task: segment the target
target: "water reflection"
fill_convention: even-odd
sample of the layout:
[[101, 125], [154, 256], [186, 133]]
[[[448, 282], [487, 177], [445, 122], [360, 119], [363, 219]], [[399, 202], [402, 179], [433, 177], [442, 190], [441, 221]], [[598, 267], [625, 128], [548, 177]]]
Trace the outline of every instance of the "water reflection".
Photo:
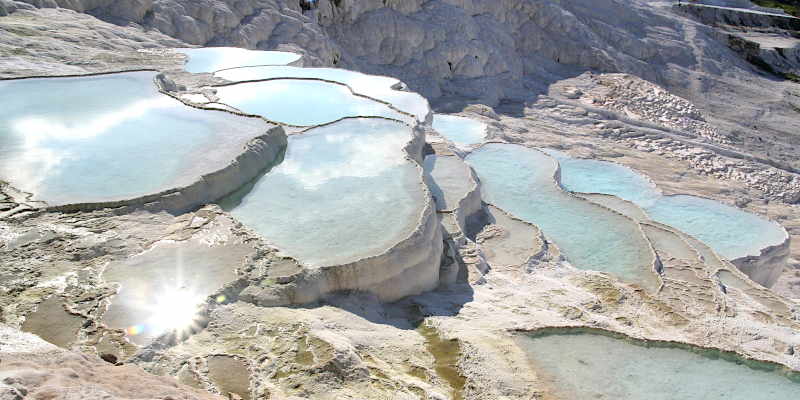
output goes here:
[[[75, 78], [28, 79], [0, 82], [0, 106], [5, 114], [0, 123], [0, 177], [22, 190], [34, 194], [34, 199], [57, 204], [119, 200], [158, 192], [182, 184], [189, 184], [201, 174], [192, 171], [211, 172], [212, 163], [192, 163], [203, 150], [213, 145], [220, 148], [215, 139], [225, 137], [225, 143], [237, 143], [232, 139], [260, 133], [239, 131], [248, 121], [225, 113], [196, 110], [157, 92], [153, 80], [154, 72], [129, 73]], [[234, 154], [219, 154], [203, 155], [202, 160], [227, 162]]]
[[297, 54], [289, 52], [249, 50], [240, 48], [226, 47], [209, 47], [207, 48], [179, 48], [175, 50], [188, 56], [188, 60], [185, 69], [191, 73], [210, 73], [225, 69], [246, 66], [271, 65], [285, 65], [299, 60], [301, 56]]
[[748, 361], [731, 353], [700, 349], [695, 347], [643, 342], [618, 335], [611, 336], [580, 330], [555, 331], [518, 337], [517, 342], [526, 352], [540, 382], [555, 398], [574, 399], [678, 400], [715, 399], [742, 400], [761, 400], [796, 399], [800, 393], [800, 374], [773, 364]]
[[284, 251], [310, 265], [328, 265], [354, 261], [367, 255], [378, 254], [403, 239], [415, 226], [425, 200], [418, 170], [413, 163], [405, 159], [403, 148], [411, 138], [411, 129], [400, 123], [377, 119], [349, 119], [327, 126], [313, 129], [301, 135], [291, 136], [284, 162], [258, 181], [248, 193], [237, 194], [229, 203], [234, 205], [231, 213], [239, 220], [256, 230]]
[[652, 269], [653, 256], [647, 243], [636, 223], [604, 208], [566, 194], [555, 185], [553, 175], [557, 166], [552, 158], [541, 152], [521, 146], [508, 144], [486, 144], [468, 156], [466, 160], [474, 169], [482, 184], [482, 196], [484, 200], [495, 205], [519, 218], [537, 225], [549, 239], [553, 240], [565, 254], [566, 258], [578, 268], [609, 272], [627, 281], [638, 283], [647, 288], [657, 288], [655, 273]]
[[303, 68], [283, 66], [272, 66], [270, 67], [256, 67], [231, 69], [215, 73], [215, 76], [235, 82], [276, 78], [312, 78], [323, 79], [343, 83], [349, 86], [354, 92], [390, 103], [395, 107], [405, 112], [416, 116], [417, 120], [424, 121], [428, 115], [429, 109], [427, 100], [423, 97], [416, 93], [391, 89], [401, 81], [388, 77], [368, 75], [348, 70], [331, 68]]
[[349, 116], [379, 116], [406, 121], [410, 118], [395, 111], [384, 104], [368, 99], [353, 95], [347, 87], [337, 84], [318, 81], [286, 79], [261, 82], [236, 84], [217, 88], [217, 93], [221, 102], [247, 113], [259, 115], [271, 120], [287, 124], [301, 126], [309, 126], [327, 123]]
[[565, 154], [554, 150], [546, 151], [560, 162], [562, 186], [571, 191], [601, 193], [613, 195], [632, 202], [644, 209], [653, 220], [672, 226], [703, 241], [721, 255], [729, 259], [734, 259], [749, 255], [759, 255], [762, 248], [782, 243], [786, 238], [786, 233], [779, 224], [730, 206], [711, 200], [689, 195], [663, 196], [656, 186], [644, 176], [625, 166], [603, 161], [572, 158]]
[[[225, 284], [234, 280], [236, 276], [234, 270], [245, 256], [253, 251], [249, 246], [233, 245], [210, 247], [202, 243], [192, 241], [179, 243], [160, 243], [147, 252], [126, 260], [109, 264], [103, 275], [105, 281], [119, 284], [119, 288], [103, 318], [103, 322], [113, 328], [124, 329], [133, 342], [142, 345], [165, 333], [174, 333], [179, 337], [197, 330], [203, 322], [199, 309], [209, 296]], [[225, 302], [225, 297], [216, 297], [217, 302]]]
[[433, 120], [433, 128], [440, 134], [459, 146], [467, 146], [479, 143], [483, 141], [486, 135], [486, 125], [480, 122], [464, 117], [442, 114], [435, 114]]

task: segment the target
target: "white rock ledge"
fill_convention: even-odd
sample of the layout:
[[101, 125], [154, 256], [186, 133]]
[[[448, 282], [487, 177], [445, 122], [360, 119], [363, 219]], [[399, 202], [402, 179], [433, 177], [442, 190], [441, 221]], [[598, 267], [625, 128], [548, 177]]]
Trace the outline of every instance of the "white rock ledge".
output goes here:
[[[97, 202], [89, 202], [58, 204], [49, 204], [44, 201], [32, 201], [33, 194], [18, 190], [13, 183], [0, 181], [2, 192], [16, 194], [12, 197], [23, 199], [26, 211], [31, 209], [42, 212], [65, 212], [92, 211], [107, 208], [140, 208], [152, 211], [165, 211], [176, 214], [192, 210], [216, 201], [231, 193], [282, 161], [283, 155], [287, 146], [287, 136], [282, 126], [268, 123], [262, 118], [229, 111], [199, 106], [182, 100], [164, 88], [165, 83], [163, 74], [157, 74], [153, 83], [161, 94], [181, 103], [185, 106], [213, 113], [225, 112], [241, 118], [244, 123], [238, 129], [253, 129], [252, 138], [243, 143], [241, 151], [237, 154], [231, 151], [233, 159], [223, 166], [221, 162], [209, 168], [220, 168], [201, 175], [189, 184], [173, 188], [167, 188], [159, 192], [131, 198], [123, 198]], [[105, 72], [77, 74], [29, 76], [7, 80], [50, 78], [76, 78], [109, 75], [132, 72], [158, 72], [154, 69], [128, 69]]]
[[271, 126], [265, 134], [255, 137], [246, 143], [242, 152], [224, 168], [202, 175], [194, 182], [185, 186], [135, 198], [104, 202], [55, 205], [43, 207], [44, 211], [62, 211], [66, 212], [83, 211], [90, 211], [106, 208], [130, 207], [174, 213], [181, 213], [216, 201], [259, 176], [264, 170], [270, 168], [280, 162], [287, 145], [287, 137], [282, 127], [278, 126]]
[[769, 288], [773, 286], [781, 275], [790, 255], [790, 237], [787, 232], [785, 240], [782, 243], [762, 248], [758, 256], [751, 255], [730, 260], [732, 264], [749, 277], [750, 279], [763, 286]]
[[413, 128], [413, 136], [404, 149], [409, 159], [415, 161], [419, 176], [419, 182], [426, 195], [426, 201], [415, 229], [406, 238], [380, 254], [364, 258], [350, 263], [316, 268], [301, 267], [298, 272], [292, 275], [278, 278], [276, 283], [263, 286], [251, 286], [244, 289], [239, 296], [240, 300], [262, 306], [301, 305], [315, 302], [334, 292], [352, 290], [373, 293], [380, 301], [389, 302], [435, 289], [439, 284], [439, 273], [443, 250], [442, 230], [437, 217], [433, 198], [424, 182], [424, 172], [422, 166], [422, 151], [425, 141], [425, 130], [418, 125]]

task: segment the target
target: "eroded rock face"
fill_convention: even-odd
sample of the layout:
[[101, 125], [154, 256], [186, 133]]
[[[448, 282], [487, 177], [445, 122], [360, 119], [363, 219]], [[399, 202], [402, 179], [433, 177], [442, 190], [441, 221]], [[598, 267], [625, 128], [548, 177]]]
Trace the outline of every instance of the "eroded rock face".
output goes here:
[[[264, 49], [287, 48], [303, 52], [309, 65], [332, 65], [400, 78], [414, 90], [432, 99], [439, 108], [457, 108], [473, 102], [496, 105], [502, 100], [523, 100], [542, 93], [548, 84], [588, 69], [636, 75], [688, 99], [712, 115], [709, 121], [723, 131], [754, 133], [775, 139], [754, 144], [770, 156], [797, 167], [790, 153], [782, 148], [787, 134], [800, 128], [789, 116], [796, 111], [785, 101], [782, 86], [761, 77], [756, 84], [751, 78], [755, 67], [728, 48], [727, 40], [712, 28], [679, 16], [672, 8], [646, 1], [579, 0], [557, 3], [541, 0], [477, 0], [383, 1], [321, 0], [317, 9], [304, 11], [296, 0], [202, 0], [155, 0], [140, 22], [143, 26], [192, 44], [227, 45]], [[78, 10], [109, 9], [121, 3], [63, 2], [63, 6]], [[767, 116], [758, 111], [765, 98], [776, 103], [774, 112]], [[744, 105], [731, 112], [728, 99], [733, 92]], [[55, 2], [29, 1], [34, 4], [52, 6]]]
[[96, 357], [64, 350], [45, 342], [34, 335], [20, 332], [0, 323], [0, 373], [3, 377], [3, 381], [0, 385], [0, 398], [11, 400], [34, 398], [85, 399], [169, 398], [187, 400], [213, 400], [222, 398], [200, 390], [177, 384], [173, 378], [152, 375], [135, 366], [116, 366]]
[[[328, 64], [344, 63], [372, 72], [387, 72], [409, 82], [414, 89], [433, 99], [444, 95], [459, 95], [494, 104], [504, 97], [520, 94], [524, 87], [520, 81], [523, 76], [545, 74], [559, 63], [604, 70], [623, 70], [657, 80], [660, 74], [654, 66], [669, 63], [685, 65], [692, 61], [691, 53], [679, 43], [680, 37], [670, 22], [635, 3], [633, 8], [607, 0], [600, 4], [589, 0], [560, 4], [542, 1], [503, 0], [499, 1], [340, 1], [320, 0], [318, 9], [304, 14], [298, 1], [282, 0], [233, 1], [229, 0], [144, 0], [128, 3], [123, 7], [120, 2], [83, 0], [63, 1], [29, 0], [38, 7], [60, 7], [139, 23], [191, 44], [226, 44], [252, 48], [272, 48], [289, 43], [301, 47], [311, 59]], [[623, 25], [633, 30], [599, 30], [594, 28], [598, 24]], [[661, 25], [673, 32], [659, 35], [647, 35], [657, 27], [651, 25]], [[650, 21], [651, 28], [634, 22], [642, 18], [643, 12]]]
[[[42, 8], [60, 7], [90, 14], [117, 23], [125, 24], [131, 22], [151, 28], [189, 44], [204, 45], [225, 44], [248, 48], [273, 48], [283, 44], [291, 44], [305, 49], [311, 61], [330, 63], [335, 47], [309, 17], [303, 15], [298, 0], [262, 0], [244, 1], [222, 0], [138, 0], [130, 1], [108, 0], [27, 0], [21, 3]], [[6, 6], [7, 14], [11, 7]]]

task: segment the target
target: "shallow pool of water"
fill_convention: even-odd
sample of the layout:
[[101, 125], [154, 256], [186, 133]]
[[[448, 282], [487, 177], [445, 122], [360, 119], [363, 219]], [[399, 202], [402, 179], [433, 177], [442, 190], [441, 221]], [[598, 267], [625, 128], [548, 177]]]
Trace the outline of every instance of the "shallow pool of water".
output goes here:
[[424, 121], [429, 113], [428, 101], [417, 93], [392, 89], [392, 87], [400, 83], [397, 79], [389, 77], [370, 75], [348, 70], [331, 68], [304, 68], [285, 66], [237, 68], [218, 72], [215, 76], [234, 82], [280, 78], [308, 78], [323, 79], [342, 83], [347, 85], [357, 93], [390, 103], [398, 109], [413, 115], [420, 121]]
[[222, 168], [242, 152], [248, 139], [265, 133], [266, 125], [262, 122], [219, 112], [194, 109], [158, 92], [153, 82], [155, 72], [135, 72], [74, 78], [25, 79], [0, 82], [0, 106], [6, 116], [0, 120], [0, 179], [8, 181], [17, 188], [33, 194], [34, 200], [45, 201], [52, 205], [123, 200], [191, 184], [202, 175]]
[[796, 399], [800, 394], [800, 374], [776, 370], [772, 364], [748, 362], [732, 354], [689, 347], [681, 348], [653, 345], [647, 346], [646, 342], [621, 337], [617, 338], [595, 333], [557, 333], [518, 337], [517, 342], [525, 351], [538, 377], [544, 381], [546, 390], [563, 399], [654, 400], [683, 400], [714, 399], [737, 400], [773, 400]]
[[468, 156], [467, 161], [475, 170], [482, 184], [482, 199], [520, 218], [538, 226], [547, 237], [556, 243], [570, 262], [578, 268], [608, 272], [620, 278], [652, 288], [655, 284], [655, 274], [652, 270], [653, 255], [637, 224], [625, 217], [587, 201], [565, 193], [556, 186], [552, 178], [557, 165], [552, 158], [536, 150], [512, 144], [487, 144]]
[[594, 160], [575, 159], [558, 152], [547, 151], [558, 159], [561, 166], [561, 183], [565, 189], [576, 192], [592, 192], [610, 194], [633, 202], [644, 209], [653, 220], [672, 226], [705, 242], [723, 257], [733, 259], [749, 255], [758, 255], [762, 248], [782, 243], [786, 237], [786, 233], [778, 224], [742, 210], [711, 200], [689, 195], [662, 196], [655, 186], [643, 176], [628, 168], [614, 163]]
[[238, 396], [243, 400], [250, 400], [250, 373], [247, 364], [241, 359], [232, 356], [216, 355], [207, 358], [208, 372], [208, 376], [222, 394], [229, 398], [234, 398], [231, 394]]
[[54, 295], [38, 304], [34, 312], [26, 316], [25, 320], [21, 328], [22, 331], [34, 333], [46, 341], [64, 348], [68, 348], [71, 344], [77, 340], [78, 332], [84, 322], [83, 318], [72, 314], [68, 313], [64, 307], [62, 298], [58, 295]]
[[641, 207], [645, 207], [655, 202], [661, 195], [655, 185], [643, 176], [628, 168], [618, 164], [602, 161], [572, 158], [561, 152], [545, 149], [544, 151], [559, 162], [561, 169], [561, 185], [566, 189], [574, 192], [591, 193], [602, 193], [616, 196], [635, 203]]
[[662, 197], [651, 206], [645, 209], [654, 220], [670, 225], [687, 233], [710, 245], [718, 254], [731, 260], [749, 255], [759, 255], [761, 248], [782, 243], [786, 238], [786, 232], [777, 224], [754, 215], [712, 200], [686, 195]]
[[240, 221], [254, 229], [286, 253], [311, 266], [338, 265], [381, 253], [407, 237], [417, 224], [426, 200], [419, 169], [405, 155], [403, 148], [411, 139], [411, 129], [400, 123], [386, 120], [361, 118], [345, 120], [290, 137], [284, 162], [249, 187], [221, 203]]
[[345, 85], [312, 80], [281, 79], [269, 81], [242, 83], [216, 88], [221, 103], [229, 105], [249, 114], [260, 115], [270, 120], [296, 126], [310, 126], [323, 124], [335, 121], [344, 117], [369, 116], [378, 116], [411, 122], [412, 118], [393, 110], [383, 103], [354, 95]]
[[469, 118], [451, 115], [441, 114], [435, 114], [433, 120], [433, 128], [439, 133], [457, 145], [462, 146], [467, 146], [479, 143], [485, 139], [486, 133], [486, 125], [478, 121], [473, 120]]
[[188, 241], [187, 242], [161, 243], [146, 252], [128, 259], [110, 263], [104, 271], [103, 280], [119, 284], [119, 292], [112, 298], [108, 309], [103, 316], [103, 322], [112, 328], [123, 329], [134, 343], [142, 345], [165, 333], [187, 334], [197, 329], [199, 306], [211, 295], [225, 284], [236, 279], [235, 269], [239, 267], [245, 257], [254, 251], [247, 245], [231, 245], [210, 247], [203, 243]]
[[207, 47], [205, 48], [179, 48], [174, 50], [188, 56], [188, 60], [185, 66], [186, 71], [192, 73], [210, 73], [221, 70], [231, 68], [248, 66], [271, 65], [287, 65], [300, 59], [301, 55], [289, 52], [275, 51], [266, 51], [252, 50], [230, 47]]

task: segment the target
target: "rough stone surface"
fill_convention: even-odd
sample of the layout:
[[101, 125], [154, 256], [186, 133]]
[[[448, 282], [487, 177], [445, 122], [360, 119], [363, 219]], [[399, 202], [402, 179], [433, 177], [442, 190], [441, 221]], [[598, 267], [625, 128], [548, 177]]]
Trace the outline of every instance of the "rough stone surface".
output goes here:
[[30, 399], [98, 400], [103, 399], [142, 399], [209, 400], [223, 398], [178, 383], [174, 378], [155, 376], [135, 366], [115, 366], [99, 358], [58, 348], [33, 335], [20, 332], [0, 323], [0, 374], [3, 378], [0, 388], [0, 396], [3, 400]]

